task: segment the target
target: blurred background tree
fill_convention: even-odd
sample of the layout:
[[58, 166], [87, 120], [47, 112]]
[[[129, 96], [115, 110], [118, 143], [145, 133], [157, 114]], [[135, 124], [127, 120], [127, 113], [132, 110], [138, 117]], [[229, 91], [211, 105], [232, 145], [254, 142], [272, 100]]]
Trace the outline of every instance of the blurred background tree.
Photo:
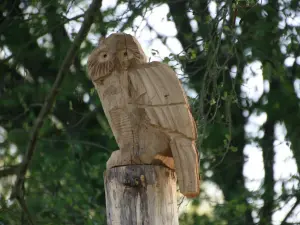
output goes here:
[[[273, 225], [300, 224], [300, 202], [299, 179], [300, 157], [300, 67], [300, 3], [296, 0], [214, 0], [171, 0], [167, 1], [149, 0], [138, 1], [100, 0], [100, 5], [89, 34], [85, 39], [66, 73], [53, 107], [45, 119], [39, 134], [34, 155], [25, 179], [24, 191], [26, 205], [36, 224], [106, 224], [103, 179], [105, 164], [111, 153], [117, 146], [102, 109], [101, 104], [86, 71], [87, 57], [96, 46], [99, 37], [106, 36], [113, 32], [125, 32], [136, 36], [148, 54], [150, 61], [159, 60], [173, 66], [187, 91], [199, 132], [198, 149], [201, 155], [202, 191], [200, 197], [192, 201], [179, 198], [180, 212], [180, 225], [255, 225]], [[29, 224], [27, 214], [15, 201], [9, 199], [20, 164], [24, 158], [32, 128], [65, 57], [83, 21], [84, 14], [92, 1], [74, 0], [1, 0], [0, 5], [0, 220], [0, 225]]]

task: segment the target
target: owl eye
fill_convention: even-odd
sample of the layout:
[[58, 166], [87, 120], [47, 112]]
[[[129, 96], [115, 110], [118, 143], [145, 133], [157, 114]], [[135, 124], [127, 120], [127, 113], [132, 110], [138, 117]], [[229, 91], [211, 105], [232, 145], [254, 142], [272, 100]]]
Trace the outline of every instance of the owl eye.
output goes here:
[[125, 56], [127, 56], [128, 55], [126, 50], [123, 54]]
[[100, 57], [106, 59], [108, 57], [108, 53], [106, 52], [102, 53], [101, 54], [100, 56], [102, 56]]

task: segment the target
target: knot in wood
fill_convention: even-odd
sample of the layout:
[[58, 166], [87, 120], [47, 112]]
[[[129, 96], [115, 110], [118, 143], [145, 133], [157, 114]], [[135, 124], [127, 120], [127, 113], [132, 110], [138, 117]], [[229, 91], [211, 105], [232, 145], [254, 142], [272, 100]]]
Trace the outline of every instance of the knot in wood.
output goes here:
[[139, 187], [144, 187], [146, 186], [145, 181], [145, 176], [143, 175], [138, 176], [134, 175], [136, 176], [131, 176], [130, 174], [126, 174], [126, 176], [123, 182], [123, 183], [125, 186], [138, 188]]

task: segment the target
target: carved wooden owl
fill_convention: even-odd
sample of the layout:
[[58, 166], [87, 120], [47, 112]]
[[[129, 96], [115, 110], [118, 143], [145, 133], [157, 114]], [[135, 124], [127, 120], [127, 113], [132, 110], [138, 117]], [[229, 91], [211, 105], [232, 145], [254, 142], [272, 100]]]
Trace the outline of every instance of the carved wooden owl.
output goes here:
[[196, 133], [195, 123], [190, 111], [185, 93], [174, 71], [168, 66], [159, 62], [147, 63], [145, 55], [139, 43], [133, 36], [122, 33], [115, 33], [104, 39], [100, 39], [99, 45], [91, 54], [88, 60], [88, 71], [102, 103], [104, 111], [120, 149], [114, 152], [107, 163], [107, 167], [130, 164], [163, 164], [173, 169], [175, 163], [175, 168], [181, 193], [188, 197], [193, 197], [199, 195], [199, 188], [198, 155], [195, 147]]

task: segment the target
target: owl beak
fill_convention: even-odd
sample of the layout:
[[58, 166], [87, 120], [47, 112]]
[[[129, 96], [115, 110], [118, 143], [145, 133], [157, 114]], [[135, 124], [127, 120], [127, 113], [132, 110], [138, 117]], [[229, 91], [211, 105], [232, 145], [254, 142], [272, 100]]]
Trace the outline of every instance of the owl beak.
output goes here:
[[118, 54], [115, 58], [115, 63], [117, 68], [120, 68], [122, 65], [121, 60], [118, 56]]
[[117, 55], [115, 59], [115, 67], [118, 68], [124, 68], [124, 61], [121, 59], [123, 58], [121, 58]]
[[116, 65], [120, 67], [120, 68], [124, 68], [128, 67], [131, 61], [132, 60], [128, 60], [128, 55], [126, 47], [125, 49], [123, 48], [124, 49], [120, 49], [116, 55]]

